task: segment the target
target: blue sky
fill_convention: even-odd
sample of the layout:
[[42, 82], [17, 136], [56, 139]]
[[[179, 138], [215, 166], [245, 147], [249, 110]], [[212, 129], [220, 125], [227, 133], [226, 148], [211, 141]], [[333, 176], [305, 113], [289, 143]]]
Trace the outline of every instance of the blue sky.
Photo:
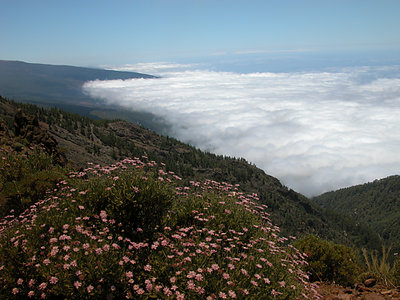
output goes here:
[[309, 52], [319, 52], [396, 51], [400, 50], [400, 17], [400, 0], [298, 0], [294, 1], [248, 0], [181, 0], [112, 1], [92, 0], [77, 1], [9, 0], [0, 0], [0, 59], [34, 62], [88, 66], [112, 65], [156, 61], [189, 61], [196, 58], [212, 59], [230, 56]]

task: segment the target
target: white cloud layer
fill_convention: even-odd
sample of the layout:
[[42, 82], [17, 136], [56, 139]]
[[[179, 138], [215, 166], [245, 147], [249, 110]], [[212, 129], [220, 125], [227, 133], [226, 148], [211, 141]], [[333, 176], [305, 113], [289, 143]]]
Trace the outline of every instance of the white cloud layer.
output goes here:
[[220, 154], [245, 158], [279, 179], [287, 186], [308, 196], [316, 195], [323, 192], [400, 173], [400, 79], [395, 75], [399, 68], [372, 68], [364, 67], [331, 72], [285, 73], [261, 73], [243, 74], [224, 72], [198, 71], [168, 72], [164, 78], [103, 81], [94, 81], [84, 84], [84, 90], [94, 97], [104, 99], [107, 103], [121, 105], [131, 109], [149, 112], [161, 116], [172, 124], [173, 131], [170, 135], [203, 149]]
[[165, 75], [166, 73], [175, 72], [196, 68], [202, 65], [198, 63], [194, 64], [184, 64], [164, 62], [153, 62], [151, 63], [144, 63], [128, 64], [121, 66], [104, 66], [104, 69], [119, 71], [125, 71], [143, 73], [153, 75]]

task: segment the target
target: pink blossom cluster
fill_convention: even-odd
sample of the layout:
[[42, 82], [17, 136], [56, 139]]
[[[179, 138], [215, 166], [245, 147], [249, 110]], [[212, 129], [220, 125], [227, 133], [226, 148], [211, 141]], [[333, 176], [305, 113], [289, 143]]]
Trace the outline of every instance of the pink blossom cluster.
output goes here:
[[[80, 190], [64, 181], [60, 182], [57, 189], [49, 194], [48, 198], [33, 205], [19, 216], [9, 215], [0, 222], [0, 287], [0, 295], [17, 295], [29, 298], [46, 298], [59, 295], [78, 299], [82, 296], [96, 298], [112, 295], [116, 298], [138, 299], [143, 298], [209, 299], [286, 298], [318, 298], [315, 286], [309, 284], [308, 277], [301, 269], [305, 262], [303, 254], [289, 244], [287, 239], [279, 236], [279, 228], [271, 223], [265, 205], [260, 204], [256, 194], [245, 194], [239, 191], [239, 186], [208, 180], [201, 182], [190, 181], [190, 185], [180, 187], [181, 178], [172, 172], [160, 169], [157, 163], [144, 157], [124, 160], [107, 168], [93, 165], [83, 171], [71, 173], [71, 180], [87, 180], [92, 177], [108, 176], [113, 183], [124, 180], [120, 172], [142, 172], [141, 180], [147, 181], [150, 175], [173, 186], [178, 198], [152, 240], [139, 240], [109, 216], [109, 212], [105, 208], [95, 212], [79, 201], [91, 193], [90, 189]], [[12, 254], [19, 258], [19, 273], [16, 278], [13, 263], [5, 257]], [[137, 187], [133, 185], [134, 192], [138, 192]], [[141, 227], [134, 232], [142, 232]]]

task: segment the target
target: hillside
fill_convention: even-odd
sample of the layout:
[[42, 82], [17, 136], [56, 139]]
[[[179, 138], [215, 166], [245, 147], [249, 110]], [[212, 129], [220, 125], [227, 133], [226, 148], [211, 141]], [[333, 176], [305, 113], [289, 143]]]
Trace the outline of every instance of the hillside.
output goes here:
[[[79, 172], [70, 172], [61, 179], [37, 201], [30, 204], [23, 212], [12, 211], [0, 220], [0, 299], [206, 299], [308, 299], [317, 297], [316, 285], [309, 282], [308, 277], [303, 268], [306, 263], [304, 255], [279, 234], [279, 228], [271, 223], [263, 205], [252, 195], [244, 195], [235, 186], [208, 180], [183, 185], [182, 179], [166, 170], [164, 165], [142, 158], [126, 159], [110, 166], [92, 165]], [[2, 145], [1, 152], [0, 169], [8, 171], [7, 166], [13, 166], [12, 172], [27, 163], [52, 157], [32, 145], [12, 150]], [[31, 163], [30, 174], [40, 175], [42, 169]], [[4, 137], [4, 141], [9, 145], [13, 139]], [[1, 172], [0, 183], [7, 182]]]
[[98, 164], [110, 164], [125, 157], [140, 156], [144, 155], [153, 160], [165, 163], [167, 171], [171, 171], [184, 178], [189, 178], [187, 184], [191, 180], [212, 180], [239, 184], [241, 189], [247, 193], [257, 193], [262, 203], [268, 206], [269, 212], [273, 212], [271, 218], [274, 223], [281, 227], [282, 233], [287, 236], [292, 235], [301, 236], [311, 232], [327, 239], [348, 244], [355, 243], [359, 246], [370, 248], [379, 247], [376, 236], [369, 230], [335, 214], [329, 214], [305, 197], [283, 186], [277, 179], [266, 174], [261, 170], [242, 159], [226, 157], [203, 152], [195, 148], [168, 137], [164, 137], [137, 125], [123, 121], [92, 120], [81, 116], [54, 109], [45, 109], [32, 105], [17, 103], [1, 99], [0, 106], [0, 114], [11, 131], [14, 121], [14, 116], [18, 108], [22, 109], [27, 115], [37, 115], [41, 127], [46, 129], [57, 142], [66, 158], [76, 167], [84, 169], [89, 161]]
[[400, 250], [400, 176], [391, 176], [386, 178], [369, 183], [350, 187], [326, 193], [312, 199], [316, 203], [326, 208], [343, 215], [347, 215], [358, 223], [367, 225], [381, 236], [387, 244], [392, 243], [395, 245], [395, 249]]
[[146, 127], [161, 132], [165, 126], [164, 122], [150, 113], [128, 111], [115, 106], [111, 107], [89, 96], [83, 92], [82, 86], [85, 82], [93, 80], [106, 80], [140, 78], [154, 78], [154, 76], [139, 73], [70, 66], [28, 63], [17, 61], [10, 61], [0, 60], [0, 95], [20, 101], [32, 103], [46, 107], [57, 107], [64, 110], [95, 118], [122, 118], [132, 122], [141, 124]]

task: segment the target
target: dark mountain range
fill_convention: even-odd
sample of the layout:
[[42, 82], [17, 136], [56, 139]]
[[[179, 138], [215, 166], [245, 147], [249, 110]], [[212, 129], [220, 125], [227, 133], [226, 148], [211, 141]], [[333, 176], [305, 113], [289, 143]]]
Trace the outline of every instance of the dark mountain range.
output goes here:
[[280, 227], [284, 235], [302, 236], [308, 233], [313, 233], [327, 239], [347, 244], [353, 244], [369, 248], [379, 247], [378, 238], [372, 231], [334, 213], [329, 213], [302, 195], [282, 185], [279, 180], [266, 174], [260, 169], [248, 163], [243, 159], [232, 158], [203, 152], [195, 148], [171, 138], [162, 136], [140, 126], [124, 121], [93, 120], [82, 116], [55, 109], [46, 109], [27, 104], [23, 104], [1, 99], [0, 104], [0, 115], [10, 132], [15, 131], [15, 115], [19, 107], [26, 115], [36, 116], [38, 120], [38, 125], [48, 132], [57, 142], [65, 157], [70, 161], [74, 168], [85, 168], [88, 162], [103, 164], [109, 164], [127, 157], [147, 155], [151, 160], [165, 163], [167, 170], [174, 172], [181, 177], [199, 181], [206, 179], [229, 183], [240, 184], [240, 188], [247, 193], [257, 193], [262, 203], [268, 205], [272, 221]]
[[116, 107], [111, 107], [83, 93], [82, 86], [85, 82], [92, 80], [107, 80], [137, 78], [154, 78], [154, 76], [139, 73], [115, 71], [99, 69], [57, 65], [37, 64], [15, 61], [10, 61], [0, 60], [0, 95], [20, 101], [25, 102], [34, 103], [41, 106], [50, 107], [57, 107], [64, 110], [77, 113], [94, 118], [116, 118], [116, 117], [140, 124], [148, 128], [161, 132], [165, 131], [165, 125], [163, 121], [148, 113], [138, 112], [132, 112]]
[[380, 235], [383, 240], [394, 245], [396, 249], [400, 249], [400, 176], [391, 176], [386, 178], [368, 183], [338, 190], [326, 193], [312, 199], [316, 203], [324, 207], [342, 215], [346, 215], [354, 220], [359, 224], [364, 224], [368, 226]]

